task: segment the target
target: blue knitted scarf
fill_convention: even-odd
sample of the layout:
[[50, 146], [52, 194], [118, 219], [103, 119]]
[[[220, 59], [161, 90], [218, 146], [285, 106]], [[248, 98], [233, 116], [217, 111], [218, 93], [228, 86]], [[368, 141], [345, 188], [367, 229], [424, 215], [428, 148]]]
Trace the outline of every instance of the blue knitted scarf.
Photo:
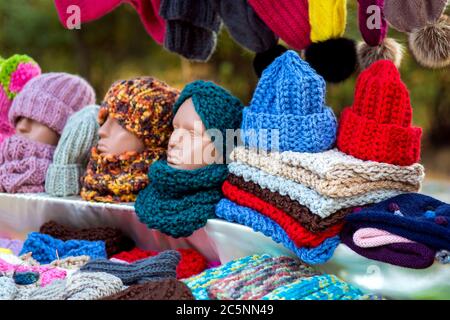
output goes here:
[[215, 218], [215, 206], [222, 197], [221, 186], [226, 178], [228, 170], [226, 165], [213, 164], [196, 170], [181, 170], [170, 167], [166, 161], [157, 161], [150, 168], [149, 173], [150, 185], [139, 193], [135, 205], [136, 212], [140, 220], [152, 229], [156, 229], [175, 238], [189, 236], [196, 230], [204, 226], [209, 218]]

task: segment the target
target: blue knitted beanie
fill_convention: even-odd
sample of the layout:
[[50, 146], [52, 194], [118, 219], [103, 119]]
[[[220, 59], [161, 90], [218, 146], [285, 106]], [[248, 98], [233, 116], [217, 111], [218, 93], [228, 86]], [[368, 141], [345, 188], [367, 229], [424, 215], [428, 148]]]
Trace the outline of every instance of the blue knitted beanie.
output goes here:
[[250, 106], [244, 109], [243, 114], [242, 133], [242, 139], [247, 146], [272, 151], [320, 152], [330, 149], [335, 144], [337, 123], [336, 118], [331, 108], [325, 106], [325, 80], [313, 70], [307, 62], [303, 61], [295, 51], [289, 50], [273, 62], [269, 67], [265, 69], [254, 93]]

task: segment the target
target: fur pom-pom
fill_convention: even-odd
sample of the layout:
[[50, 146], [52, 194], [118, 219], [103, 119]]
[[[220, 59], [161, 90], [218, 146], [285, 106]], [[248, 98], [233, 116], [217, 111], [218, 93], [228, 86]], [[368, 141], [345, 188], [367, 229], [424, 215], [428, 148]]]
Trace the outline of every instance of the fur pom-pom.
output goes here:
[[258, 77], [259, 78], [260, 78], [263, 72], [276, 58], [280, 56], [287, 51], [287, 50], [288, 49], [281, 45], [277, 45], [264, 52], [256, 54], [253, 61], [253, 67], [255, 72]]
[[409, 46], [413, 55], [419, 64], [425, 67], [432, 68], [442, 68], [450, 65], [450, 20], [448, 16], [444, 15], [434, 24], [431, 24], [421, 29], [414, 31], [409, 34]]
[[305, 59], [327, 82], [336, 83], [342, 82], [352, 75], [357, 66], [357, 61], [356, 46], [354, 41], [346, 38], [339, 38], [311, 44], [305, 51]]
[[385, 38], [381, 44], [377, 46], [370, 46], [364, 42], [360, 42], [357, 47], [359, 68], [363, 70], [369, 67], [373, 63], [379, 60], [389, 60], [393, 62], [398, 69], [400, 67], [403, 56], [403, 49], [402, 45], [395, 40], [391, 38]]

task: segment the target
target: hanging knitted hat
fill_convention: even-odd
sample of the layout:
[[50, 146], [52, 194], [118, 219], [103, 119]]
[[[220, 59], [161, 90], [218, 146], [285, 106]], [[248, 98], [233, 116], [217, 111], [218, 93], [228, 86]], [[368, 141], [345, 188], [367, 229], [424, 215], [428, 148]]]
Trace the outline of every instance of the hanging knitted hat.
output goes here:
[[308, 0], [309, 6], [309, 20], [311, 27], [311, 38], [312, 44], [305, 50], [305, 58], [315, 70], [329, 82], [337, 83], [345, 80], [355, 71], [357, 64], [356, 48], [353, 40], [342, 38], [345, 32], [347, 12], [346, 5], [347, 0]]
[[15, 97], [23, 88], [28, 81], [41, 74], [41, 70], [38, 64], [30, 57], [26, 55], [18, 55], [16, 54], [7, 59], [0, 58], [0, 143], [6, 138], [12, 135], [15, 131], [8, 119], [8, 114], [12, 101]]
[[353, 106], [347, 108], [342, 112], [338, 131], [337, 146], [341, 151], [363, 160], [369, 160], [403, 166], [407, 166], [418, 162], [420, 157], [420, 140], [423, 129], [411, 126], [412, 112], [408, 90], [400, 78], [400, 73], [391, 61], [383, 60], [374, 63], [367, 69], [360, 74], [357, 81]]
[[400, 66], [403, 54], [403, 49], [401, 45], [393, 39], [390, 38], [386, 38], [388, 31], [388, 25], [383, 13], [385, 0], [358, 0], [358, 6], [359, 28], [364, 41], [359, 43], [357, 48], [359, 65], [361, 70], [365, 69], [370, 66], [373, 62], [380, 60], [389, 60], [393, 61], [397, 68]]
[[322, 77], [311, 68], [307, 62], [303, 61], [295, 51], [290, 50], [279, 57], [264, 71], [253, 96], [250, 106], [244, 109], [242, 127], [242, 139], [247, 146], [266, 150], [277, 151], [318, 152], [330, 149], [334, 144], [336, 136], [336, 119], [332, 109], [325, 106], [325, 83]]
[[208, 0], [161, 0], [161, 4], [159, 13], [166, 21], [166, 30], [164, 42], [164, 46], [167, 50], [177, 53], [190, 60], [207, 61], [215, 50], [217, 39], [217, 32], [220, 30], [221, 20], [218, 14], [214, 9], [213, 4]]
[[[114, 10], [123, 3], [129, 3], [137, 12], [143, 25], [147, 32], [158, 44], [162, 44], [164, 40], [165, 28], [165, 22], [159, 14], [160, 4], [161, 0], [98, 0], [94, 1], [80, 0], [55, 0], [55, 5], [61, 24], [66, 28], [71, 28], [79, 21], [75, 20], [78, 18], [80, 23], [87, 23], [101, 18]], [[76, 13], [80, 13], [77, 18]], [[75, 9], [79, 7], [79, 11]]]
[[80, 179], [83, 174], [88, 162], [91, 149], [97, 144], [99, 126], [97, 120], [98, 112], [100, 107], [96, 105], [91, 105], [84, 108], [70, 117], [63, 131], [53, 158], [53, 162], [48, 168], [45, 184], [45, 192], [51, 195], [61, 197], [65, 196], [78, 195], [81, 189], [80, 183]]

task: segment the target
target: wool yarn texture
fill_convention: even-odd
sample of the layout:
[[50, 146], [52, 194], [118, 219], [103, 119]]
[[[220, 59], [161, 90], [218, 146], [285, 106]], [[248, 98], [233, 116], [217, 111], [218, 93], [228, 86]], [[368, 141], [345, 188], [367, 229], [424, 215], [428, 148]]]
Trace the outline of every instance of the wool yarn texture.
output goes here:
[[429, 247], [423, 244], [414, 242], [400, 243], [395, 243], [374, 247], [358, 247], [353, 241], [353, 236], [355, 232], [359, 228], [359, 224], [350, 224], [345, 226], [340, 236], [343, 243], [356, 253], [369, 259], [379, 261], [406, 268], [423, 269], [430, 267], [433, 263], [436, 255], [436, 250]]
[[187, 59], [199, 61], [207, 61], [215, 50], [217, 39], [217, 34], [221, 25], [221, 20], [211, 1], [205, 0], [161, 0], [161, 4], [159, 12], [166, 22], [166, 30], [164, 42], [164, 48], [180, 55]]
[[248, 0], [248, 2], [258, 15], [273, 32], [283, 40], [291, 47], [296, 50], [304, 50], [311, 42], [311, 27], [309, 21], [308, 0], [279, 0], [275, 1], [269, 0]]
[[319, 275], [298, 280], [284, 286], [277, 288], [273, 291], [262, 298], [262, 300], [357, 300], [361, 299], [363, 295], [360, 290], [344, 282], [335, 276], [333, 275]]
[[112, 262], [108, 260], [104, 259], [91, 260], [80, 269], [81, 272], [105, 272], [113, 275], [121, 279], [124, 285], [138, 284], [150, 281], [159, 280], [169, 278], [176, 278], [176, 268], [180, 260], [180, 255], [177, 251], [164, 251], [156, 256], [137, 261], [130, 264]]
[[12, 278], [4, 276], [3, 276], [1, 277], [0, 278], [0, 300], [12, 300], [16, 291], [16, 289], [14, 281]]
[[347, 224], [352, 225], [358, 225], [358, 228], [375, 228], [383, 230], [422, 244], [437, 250], [443, 249], [450, 250], [450, 205], [428, 196], [415, 193], [409, 193], [397, 196], [363, 209], [346, 217]]
[[233, 202], [227, 199], [222, 199], [218, 204], [216, 208], [216, 215], [220, 218], [246, 226], [257, 232], [260, 232], [266, 236], [272, 238], [275, 242], [280, 243], [293, 252], [299, 259], [308, 264], [314, 265], [324, 263], [330, 259], [340, 241], [338, 236], [326, 239], [320, 245], [313, 248], [297, 247], [284, 230], [276, 223], [271, 219], [248, 207], [240, 206]]
[[249, 5], [248, 0], [240, 0], [231, 2], [226, 0], [213, 0], [212, 3], [214, 8], [221, 18], [229, 33], [236, 42], [248, 49], [254, 52], [259, 53], [264, 52], [276, 46], [278, 38], [274, 33], [258, 16], [252, 7]]
[[103, 300], [195, 300], [189, 288], [183, 282], [173, 279], [163, 279], [165, 280], [153, 281], [142, 284], [133, 285], [122, 291], [113, 295], [103, 298]]
[[208, 289], [209, 297], [213, 300], [257, 300], [279, 287], [290, 283], [300, 278], [310, 277], [316, 275], [316, 272], [310, 267], [303, 265], [296, 260], [288, 257], [277, 257], [253, 267], [254, 268], [248, 268], [236, 274], [228, 276], [212, 284]]
[[[197, 251], [193, 249], [177, 249], [176, 251], [180, 254], [181, 258], [176, 270], [177, 275], [177, 279], [182, 279], [187, 278], [200, 273], [207, 269], [208, 264], [206, 258]], [[149, 257], [153, 256], [158, 255], [158, 251], [152, 251], [144, 250], [137, 248], [133, 248], [132, 250], [119, 253], [111, 257], [113, 258], [128, 262], [129, 263]]]
[[90, 259], [90, 257], [85, 255], [83, 256], [71, 256], [66, 258], [55, 260], [49, 264], [52, 265], [50, 266], [61, 268], [67, 270], [74, 270], [76, 271], [86, 264]]
[[306, 229], [313, 233], [319, 233], [343, 221], [344, 217], [352, 212], [354, 208], [348, 208], [339, 210], [327, 217], [322, 219], [321, 217], [312, 213], [308, 207], [302, 205], [298, 202], [293, 200], [288, 196], [283, 196], [277, 192], [273, 192], [268, 189], [261, 188], [259, 185], [250, 181], [246, 181], [241, 177], [230, 174], [227, 179], [229, 183], [236, 186], [240, 189], [257, 197], [282, 211], [292, 217], [292, 218]]
[[149, 182], [147, 174], [149, 166], [155, 161], [164, 156], [173, 129], [171, 123], [173, 116], [172, 108], [179, 94], [178, 90], [172, 88], [163, 82], [151, 77], [140, 77], [132, 79], [115, 82], [105, 96], [98, 118], [100, 126], [110, 117], [114, 118], [123, 128], [136, 135], [144, 144], [145, 150], [141, 152], [129, 151], [119, 155], [105, 154], [100, 154], [97, 147], [93, 147], [86, 172], [82, 179], [81, 197], [85, 200], [103, 202], [134, 202], [138, 192], [146, 187]]
[[342, 228], [342, 223], [337, 224], [324, 231], [317, 233], [313, 233], [306, 229], [293, 218], [277, 208], [249, 193], [226, 181], [225, 181], [222, 188], [225, 197], [241, 206], [247, 207], [256, 211], [262, 215], [272, 220], [282, 228], [297, 247], [304, 247], [311, 248], [319, 246], [323, 241], [339, 234]]
[[65, 28], [72, 29], [74, 22], [71, 16], [72, 12], [69, 7], [74, 5], [78, 6], [80, 14], [80, 23], [82, 24], [91, 22], [101, 18], [113, 11], [122, 4], [126, 3], [130, 5], [135, 9], [139, 16], [140, 20], [148, 34], [159, 44], [163, 44], [166, 27], [164, 19], [160, 16], [159, 12], [161, 0], [98, 0], [94, 1], [74, 0], [56, 0], [54, 1], [60, 22]]
[[401, 80], [399, 71], [391, 61], [383, 60], [374, 63], [360, 74], [357, 80], [355, 91], [355, 98], [352, 106], [345, 108], [341, 115], [337, 141], [337, 146], [340, 151], [363, 160], [368, 160], [403, 166], [409, 166], [419, 161], [420, 157], [420, 140], [423, 129], [411, 126], [412, 118], [412, 111], [408, 89]]
[[120, 252], [129, 250], [135, 246], [134, 241], [124, 234], [121, 230], [109, 227], [97, 227], [82, 229], [77, 229], [65, 226], [54, 221], [49, 221], [41, 226], [39, 233], [46, 234], [63, 241], [73, 240], [104, 241], [107, 255], [110, 257]]
[[381, 190], [371, 191], [357, 196], [337, 198], [326, 197], [303, 185], [276, 175], [271, 175], [263, 171], [238, 162], [233, 162], [228, 165], [228, 169], [230, 173], [243, 178], [246, 182], [250, 181], [257, 184], [261, 187], [288, 197], [304, 206], [308, 207], [311, 212], [321, 218], [326, 218], [333, 214], [337, 211], [343, 209], [361, 206], [382, 201], [400, 194], [401, 192], [393, 190]]
[[11, 250], [13, 254], [18, 255], [20, 252], [23, 246], [23, 241], [15, 239], [0, 238], [0, 248], [3, 248]]
[[325, 80], [310, 67], [308, 63], [302, 60], [296, 52], [289, 50], [277, 59], [264, 71], [256, 89], [249, 107], [244, 109], [241, 129], [243, 143], [247, 146], [270, 151], [318, 152], [330, 149], [334, 145], [336, 137], [336, 118], [331, 108], [325, 106]]
[[222, 197], [222, 193], [220, 188], [228, 173], [227, 166], [222, 164], [214, 164], [195, 170], [181, 170], [170, 167], [166, 161], [157, 161], [150, 167], [149, 178], [152, 181], [148, 187], [140, 192], [135, 204], [136, 213], [142, 223], [146, 224], [148, 228], [158, 230], [165, 234], [176, 238], [189, 236], [195, 231], [205, 225], [208, 219], [215, 217], [215, 206]]
[[240, 273], [242, 270], [251, 269], [265, 261], [273, 259], [270, 255], [264, 254], [262, 255], [252, 255], [236, 259], [214, 268], [208, 269], [198, 275], [182, 280], [191, 290], [196, 300], [209, 300], [208, 288], [215, 283], [228, 276]]
[[55, 148], [54, 146], [42, 143], [17, 135], [12, 135], [4, 140], [0, 146], [0, 192], [15, 193], [35, 193], [44, 192], [44, 188], [46, 173], [52, 161]]
[[75, 113], [69, 118], [63, 131], [54, 154], [52, 163], [48, 169], [45, 182], [45, 192], [53, 196], [63, 197], [64, 196], [78, 195], [81, 190], [80, 179], [83, 175], [88, 162], [91, 149], [97, 144], [99, 127], [97, 118], [100, 107], [96, 105], [90, 105]]
[[405, 167], [370, 161], [364, 161], [345, 154], [336, 149], [318, 153], [303, 153], [287, 151], [282, 153], [260, 151], [243, 147], [236, 147], [230, 155], [231, 159], [259, 169], [273, 175], [277, 175], [304, 185], [325, 196], [336, 198], [353, 196], [363, 194], [369, 191], [386, 189], [407, 192], [415, 192], [419, 190], [424, 177], [424, 166], [417, 164]]
[[103, 241], [69, 240], [65, 242], [47, 235], [36, 232], [33, 232], [28, 234], [20, 254], [31, 253], [33, 258], [41, 264], [47, 264], [59, 258], [64, 258], [72, 256], [81, 256], [86, 255], [92, 258], [90, 259], [106, 258], [105, 242]]
[[415, 243], [408, 239], [396, 235], [388, 232], [387, 231], [374, 228], [362, 228], [355, 231], [352, 238], [354, 244], [359, 247], [364, 248], [369, 248], [378, 247], [391, 244], [398, 243]]
[[347, 12], [346, 8], [347, 4], [347, 0], [308, 0], [309, 8], [309, 20], [311, 27], [311, 42], [321, 42], [329, 39], [342, 37], [345, 32]]

